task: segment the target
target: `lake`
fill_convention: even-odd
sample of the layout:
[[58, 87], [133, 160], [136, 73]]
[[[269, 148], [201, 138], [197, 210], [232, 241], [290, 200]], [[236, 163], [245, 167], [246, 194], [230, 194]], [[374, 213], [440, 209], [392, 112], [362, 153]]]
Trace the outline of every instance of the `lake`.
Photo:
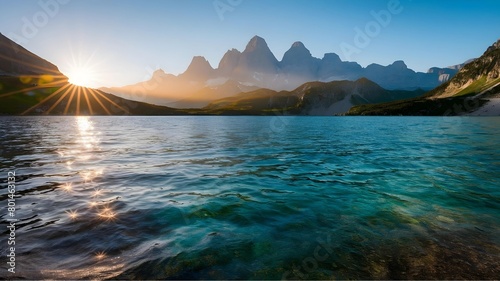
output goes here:
[[[15, 218], [15, 274], [8, 272], [5, 263], [0, 278], [52, 279], [112, 278], [125, 279], [445, 279], [491, 279], [500, 277], [500, 118], [344, 117], [277, 117], [1, 117], [1, 182], [8, 182], [8, 172], [15, 173], [15, 211], [10, 218], [8, 211], [9, 190], [4, 183], [0, 190], [1, 221], [8, 225]], [[3, 258], [11, 253], [8, 243], [12, 230], [7, 229], [0, 237]]]

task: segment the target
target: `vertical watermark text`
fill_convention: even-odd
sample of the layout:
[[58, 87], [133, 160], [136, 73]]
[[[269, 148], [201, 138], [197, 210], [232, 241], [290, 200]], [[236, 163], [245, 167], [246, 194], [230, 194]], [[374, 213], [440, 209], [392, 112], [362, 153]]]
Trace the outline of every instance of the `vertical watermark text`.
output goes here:
[[16, 224], [18, 220], [16, 218], [16, 201], [15, 197], [16, 191], [16, 176], [15, 171], [11, 172], [8, 172], [7, 179], [8, 186], [7, 193], [8, 191], [7, 210], [7, 223], [8, 223], [7, 227], [9, 235], [7, 243], [7, 249], [8, 249], [7, 253], [8, 262], [7, 260], [8, 268], [9, 273], [15, 273], [16, 263], [16, 251], [15, 247], [16, 243]]

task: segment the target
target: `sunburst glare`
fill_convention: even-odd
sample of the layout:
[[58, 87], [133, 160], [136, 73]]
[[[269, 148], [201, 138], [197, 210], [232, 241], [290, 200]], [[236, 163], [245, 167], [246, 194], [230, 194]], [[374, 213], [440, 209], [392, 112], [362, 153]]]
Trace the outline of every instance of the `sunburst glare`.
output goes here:
[[107, 206], [103, 208], [98, 214], [99, 217], [106, 220], [112, 220], [116, 219], [117, 214], [108, 206]]
[[71, 183], [67, 183], [63, 185], [62, 188], [64, 191], [69, 192], [73, 191], [73, 188]]
[[92, 197], [98, 197], [102, 195], [103, 194], [103, 190], [101, 189], [95, 189], [92, 195]]
[[104, 251], [100, 251], [100, 252], [95, 253], [95, 257], [99, 260], [105, 259], [107, 255], [106, 254]]
[[66, 211], [66, 212], [71, 219], [74, 220], [79, 216], [78, 212], [77, 211], [69, 210], [71, 211]]
[[67, 60], [67, 65], [63, 66], [65, 74], [68, 76], [69, 80], [68, 82], [74, 85], [79, 86], [85, 87], [94, 88], [100, 83], [99, 77], [102, 77], [104, 66], [102, 59], [97, 59], [96, 56], [97, 50], [90, 52], [81, 47], [75, 49], [71, 44], [69, 48], [71, 52], [71, 58]]
[[78, 116], [77, 119], [77, 123], [80, 133], [83, 134], [92, 129], [93, 129], [92, 121], [88, 118], [90, 117], [82, 116]]
[[87, 87], [92, 84], [95, 80], [95, 72], [91, 69], [86, 67], [78, 66], [73, 67], [68, 73], [69, 81], [72, 84], [79, 86]]

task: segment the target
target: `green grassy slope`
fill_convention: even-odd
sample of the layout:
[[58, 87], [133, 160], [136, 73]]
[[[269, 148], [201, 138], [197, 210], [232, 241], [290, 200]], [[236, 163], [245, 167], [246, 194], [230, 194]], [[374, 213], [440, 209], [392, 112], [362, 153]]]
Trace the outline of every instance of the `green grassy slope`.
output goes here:
[[99, 91], [81, 87], [74, 86], [65, 82], [59, 83], [53, 83], [26, 82], [25, 78], [17, 77], [0, 76], [0, 115], [184, 115], [188, 113], [181, 110], [123, 99], [116, 96]]

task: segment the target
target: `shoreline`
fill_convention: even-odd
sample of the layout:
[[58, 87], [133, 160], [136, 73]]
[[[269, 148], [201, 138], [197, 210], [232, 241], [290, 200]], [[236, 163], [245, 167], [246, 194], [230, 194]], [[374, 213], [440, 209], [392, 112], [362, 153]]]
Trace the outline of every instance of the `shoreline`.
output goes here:
[[488, 99], [488, 102], [477, 110], [470, 113], [463, 115], [466, 116], [500, 116], [500, 98], [490, 98], [492, 99]]

